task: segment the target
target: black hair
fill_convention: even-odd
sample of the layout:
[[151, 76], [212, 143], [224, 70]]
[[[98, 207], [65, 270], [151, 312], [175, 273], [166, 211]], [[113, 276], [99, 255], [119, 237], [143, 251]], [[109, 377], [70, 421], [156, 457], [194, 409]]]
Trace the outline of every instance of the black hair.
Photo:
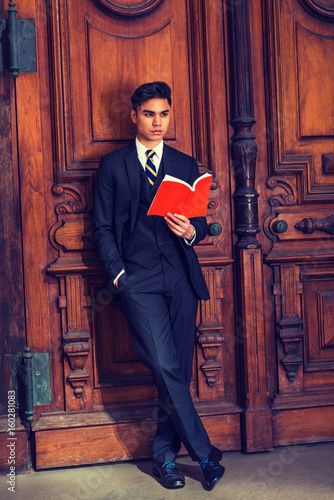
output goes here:
[[148, 100], [156, 98], [167, 99], [169, 105], [171, 106], [171, 90], [167, 83], [160, 81], [143, 84], [135, 90], [131, 98], [132, 105], [132, 109], [136, 111], [138, 106], [140, 107], [142, 103]]

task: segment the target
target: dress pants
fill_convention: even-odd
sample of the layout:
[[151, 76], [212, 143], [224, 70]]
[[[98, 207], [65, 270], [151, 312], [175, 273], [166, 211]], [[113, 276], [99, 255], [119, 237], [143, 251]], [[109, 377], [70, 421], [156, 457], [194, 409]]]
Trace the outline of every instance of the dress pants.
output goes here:
[[206, 431], [194, 407], [189, 390], [192, 368], [198, 300], [183, 266], [174, 267], [162, 256], [156, 258], [156, 263], [150, 270], [131, 262], [126, 262], [126, 279], [120, 282], [120, 291], [122, 301], [131, 332], [135, 350], [139, 360], [151, 370], [158, 392], [158, 426], [153, 445], [153, 456], [158, 462], [174, 461], [182, 442], [193, 460], [204, 460], [209, 454], [212, 448]]

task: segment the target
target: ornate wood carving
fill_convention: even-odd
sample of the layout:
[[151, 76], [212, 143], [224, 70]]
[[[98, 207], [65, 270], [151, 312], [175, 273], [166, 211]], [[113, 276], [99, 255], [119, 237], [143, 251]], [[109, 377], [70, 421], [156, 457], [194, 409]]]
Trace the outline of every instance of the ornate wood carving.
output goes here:
[[290, 207], [297, 204], [297, 190], [292, 179], [291, 180], [287, 177], [276, 176], [274, 177], [269, 177], [266, 182], [268, 188], [273, 191], [273, 195], [269, 193], [269, 197], [268, 201], [269, 207], [268, 211], [265, 215], [263, 227], [265, 233], [268, 238], [273, 241], [277, 241], [277, 235], [285, 234], [286, 230], [290, 227], [285, 221], [278, 219], [281, 211], [276, 207]]
[[67, 183], [57, 183], [52, 186], [52, 192], [55, 196], [59, 196], [67, 194], [73, 197], [75, 201], [70, 200], [66, 203], [61, 203], [56, 206], [55, 210], [58, 215], [69, 213], [77, 213], [75, 214], [83, 213], [86, 209], [86, 199], [85, 195], [78, 185]]
[[[56, 196], [63, 196], [63, 200], [55, 206], [57, 221], [50, 230], [49, 236], [51, 244], [58, 250], [58, 260], [48, 267], [48, 271], [60, 280], [60, 293], [58, 305], [61, 311], [62, 325], [63, 350], [69, 362], [69, 370], [66, 376], [67, 381], [73, 389], [74, 394], [78, 399], [82, 398], [85, 384], [89, 378], [89, 374], [85, 367], [91, 347], [89, 342], [90, 336], [83, 324], [83, 307], [89, 305], [89, 297], [84, 296], [82, 274], [77, 274], [79, 269], [87, 268], [87, 264], [96, 262], [95, 249], [91, 236], [92, 226], [91, 216], [85, 213], [87, 206], [85, 194], [78, 185], [71, 183], [57, 183], [52, 186], [52, 193]], [[84, 265], [85, 253], [87, 256], [87, 260]]]
[[133, 18], [141, 17], [150, 14], [162, 4], [166, 0], [134, 0], [131, 2], [127, 1], [125, 2], [120, 0], [116, 1], [110, 0], [92, 0], [96, 5], [101, 8], [107, 13], [113, 16], [126, 19]]
[[62, 278], [65, 295], [59, 296], [59, 307], [61, 308], [63, 317], [63, 349], [68, 358], [71, 370], [67, 376], [67, 380], [71, 385], [77, 398], [82, 398], [83, 389], [89, 377], [89, 373], [85, 370], [85, 366], [88, 354], [90, 351], [90, 345], [88, 341], [90, 337], [89, 333], [84, 330], [82, 321], [83, 295], [82, 275], [67, 275]]
[[305, 218], [300, 222], [298, 222], [294, 227], [305, 234], [311, 234], [317, 230], [326, 232], [330, 234], [334, 234], [334, 215], [331, 215], [323, 219]]
[[302, 349], [303, 331], [303, 320], [301, 319], [300, 304], [297, 295], [302, 293], [302, 285], [298, 280], [298, 274], [299, 270], [298, 266], [291, 264], [286, 265], [282, 264], [279, 268], [275, 267], [275, 280], [274, 291], [276, 307], [277, 333], [283, 347], [283, 354], [280, 361], [285, 370], [288, 381], [293, 382], [302, 363], [303, 359]]
[[203, 323], [199, 329], [200, 335], [198, 341], [202, 348], [204, 356], [206, 360], [204, 364], [202, 364], [200, 368], [204, 373], [206, 378], [207, 384], [211, 387], [215, 384], [217, 373], [221, 370], [222, 366], [220, 362], [217, 359], [218, 352], [224, 339], [221, 333], [222, 326], [220, 324], [216, 327], [208, 327]]
[[224, 338], [222, 332], [223, 327], [218, 320], [219, 314], [217, 310], [219, 298], [223, 298], [223, 290], [216, 286], [216, 269], [204, 269], [204, 273], [206, 281], [212, 297], [208, 302], [204, 302], [201, 306], [202, 314], [202, 321], [198, 328], [199, 335], [198, 338], [198, 342], [202, 349], [204, 357], [206, 361], [200, 366], [201, 370], [204, 372], [208, 386], [211, 387], [215, 384], [216, 378], [222, 367], [222, 365], [218, 358], [218, 354]]
[[[87, 342], [78, 342], [74, 342], [68, 343], [64, 345], [64, 351], [68, 358], [72, 371], [68, 374], [67, 379], [71, 385], [74, 390], [74, 394], [78, 397], [82, 396], [84, 386], [89, 377], [89, 373], [84, 369], [87, 357], [90, 350], [90, 344]], [[75, 339], [79, 341], [79, 338]]]
[[88, 205], [85, 194], [79, 186], [73, 183], [57, 183], [52, 186], [52, 193], [56, 196], [63, 196], [64, 198], [61, 202], [56, 205], [55, 210], [57, 217], [57, 221], [51, 228], [49, 234], [49, 238], [52, 245], [59, 251], [58, 260], [49, 267], [49, 272], [56, 273], [60, 268], [65, 266], [67, 272], [71, 272], [79, 267], [85, 267], [89, 264], [95, 267], [100, 266], [96, 253], [93, 237], [93, 225], [92, 214], [86, 210]]
[[238, 248], [256, 248], [261, 246], [255, 235], [260, 231], [258, 224], [258, 194], [255, 188], [255, 171], [257, 151], [257, 145], [255, 141], [255, 137], [252, 132], [252, 128], [255, 123], [253, 108], [253, 98], [252, 75], [250, 46], [248, 1], [234, 1], [230, 13], [233, 75], [232, 88], [232, 118], [231, 122], [235, 130], [235, 134], [232, 139], [232, 154], [237, 181], [237, 187], [234, 197], [236, 205], [236, 232], [239, 237]]
[[[292, 206], [297, 204], [297, 191], [295, 187], [292, 183], [289, 183], [286, 177], [275, 176], [267, 179], [267, 185], [269, 189], [273, 189], [278, 188], [278, 191], [269, 198], [269, 202], [270, 206], [274, 207], [279, 206]], [[279, 191], [283, 192], [279, 195]]]
[[[334, 230], [333, 221], [330, 210], [321, 205], [314, 207], [308, 206], [306, 213], [309, 217], [305, 217], [305, 206], [302, 204], [298, 205], [297, 179], [291, 175], [269, 177], [266, 182], [267, 186], [270, 190], [267, 195], [269, 204], [268, 211], [264, 217], [263, 229], [268, 239], [272, 240], [272, 247], [265, 257], [267, 262], [278, 262], [284, 259], [295, 260], [300, 260], [302, 253], [306, 258], [319, 254], [331, 254], [330, 239], [327, 238], [328, 244], [328, 248], [322, 243], [321, 250], [318, 242], [316, 249], [311, 240], [324, 240], [324, 235], [317, 231], [316, 229], [330, 233]], [[298, 241], [304, 242], [301, 247]]]
[[334, 8], [332, 0], [298, 0], [304, 8], [312, 14], [321, 19], [334, 21]]
[[298, 318], [282, 318], [278, 323], [278, 333], [284, 349], [284, 355], [280, 361], [286, 372], [289, 381], [293, 381], [302, 362], [302, 343], [303, 333], [302, 326], [303, 322]]

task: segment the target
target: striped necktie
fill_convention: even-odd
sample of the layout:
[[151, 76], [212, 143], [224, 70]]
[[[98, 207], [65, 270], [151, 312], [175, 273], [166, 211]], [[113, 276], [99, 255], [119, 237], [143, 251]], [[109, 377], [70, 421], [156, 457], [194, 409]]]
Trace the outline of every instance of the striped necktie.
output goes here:
[[153, 185], [157, 174], [156, 168], [154, 164], [152, 159], [155, 154], [154, 150], [147, 150], [146, 152], [147, 158], [145, 167], [145, 171], [148, 178], [150, 184]]

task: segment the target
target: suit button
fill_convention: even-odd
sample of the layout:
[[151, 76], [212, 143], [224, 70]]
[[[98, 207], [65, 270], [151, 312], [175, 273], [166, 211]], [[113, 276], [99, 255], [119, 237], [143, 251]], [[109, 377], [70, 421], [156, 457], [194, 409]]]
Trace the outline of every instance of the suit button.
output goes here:
[[156, 259], [156, 256], [154, 255], [153, 254], [152, 259]]

